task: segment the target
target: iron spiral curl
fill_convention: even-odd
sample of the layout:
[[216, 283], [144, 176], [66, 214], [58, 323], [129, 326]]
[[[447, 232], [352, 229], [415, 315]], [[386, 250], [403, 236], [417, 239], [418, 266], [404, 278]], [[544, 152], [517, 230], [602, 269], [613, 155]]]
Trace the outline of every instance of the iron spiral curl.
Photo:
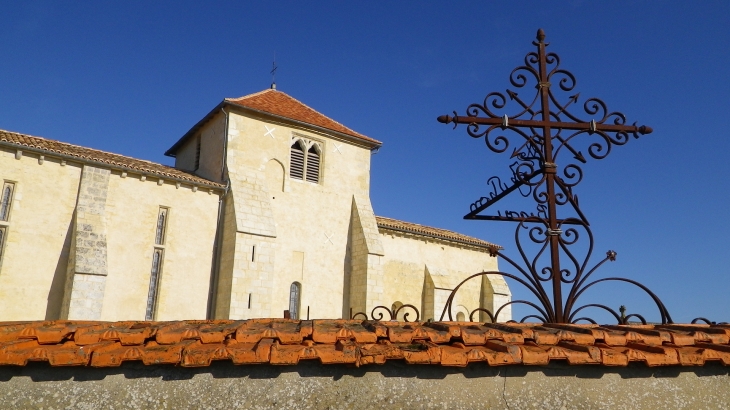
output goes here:
[[405, 309], [409, 309], [413, 312], [404, 311], [403, 318], [404, 322], [410, 322], [409, 317], [411, 313], [415, 313], [415, 318], [411, 321], [417, 322], [420, 318], [420, 313], [417, 307], [411, 304], [404, 304], [396, 308], [392, 309], [382, 305], [377, 306], [372, 309], [370, 316], [369, 316], [364, 312], [351, 313], [350, 319], [357, 319], [381, 321], [385, 318], [385, 314], [389, 315], [387, 320], [397, 320], [399, 313]]

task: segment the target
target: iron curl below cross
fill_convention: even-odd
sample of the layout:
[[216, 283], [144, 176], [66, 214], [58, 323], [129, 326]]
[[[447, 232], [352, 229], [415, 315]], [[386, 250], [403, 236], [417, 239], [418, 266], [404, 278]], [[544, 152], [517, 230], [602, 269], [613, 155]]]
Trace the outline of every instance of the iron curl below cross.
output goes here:
[[[615, 146], [625, 145], [629, 140], [652, 132], [652, 128], [644, 125], [628, 124], [623, 113], [610, 110], [602, 100], [593, 97], [584, 101], [580, 115], [572, 112], [579, 105], [580, 93], [572, 93], [576, 84], [575, 76], [561, 67], [559, 55], [546, 51], [545, 32], [540, 28], [533, 44], [537, 49], [525, 55], [524, 64], [512, 70], [509, 80], [514, 89], [489, 93], [482, 103], [469, 104], [464, 115], [441, 115], [437, 120], [442, 123], [465, 124], [470, 137], [485, 140], [487, 147], [495, 153], [505, 153], [514, 144], [509, 157], [515, 161], [510, 167], [511, 175], [507, 184], [496, 176], [487, 180], [492, 192], [473, 203], [465, 219], [517, 222], [515, 236], [521, 264], [497, 250], [494, 256], [498, 256], [519, 273], [481, 272], [466, 279], [451, 292], [441, 317], [453, 320], [451, 310], [456, 292], [468, 280], [485, 275], [500, 275], [524, 285], [539, 301], [513, 300], [495, 312], [487, 312], [493, 321], [507, 305], [522, 304], [533, 308], [538, 312], [522, 319], [532, 318], [548, 323], [574, 323], [580, 321], [596, 322], [589, 317], [577, 316], [583, 309], [596, 308], [609, 312], [622, 325], [634, 318], [646, 323], [642, 315], [619, 313], [607, 306], [595, 303], [577, 306], [577, 300], [588, 289], [603, 282], [625, 282], [636, 286], [646, 292], [656, 304], [663, 324], [672, 322], [671, 316], [660, 299], [644, 285], [631, 279], [612, 277], [587, 281], [604, 262], [616, 260], [616, 252], [608, 251], [603, 259], [589, 268], [594, 242], [589, 222], [581, 210], [574, 189], [582, 181], [583, 171], [579, 165], [587, 162], [587, 157], [599, 160], [607, 157]], [[496, 215], [483, 215], [484, 211], [515, 191], [534, 200], [537, 208], [533, 212], [498, 211]], [[580, 257], [571, 250], [584, 233], [587, 237], [586, 255]], [[526, 236], [538, 250], [535, 255], [527, 257], [522, 241]], [[567, 157], [567, 164], [559, 169], [557, 159]], [[552, 285], [552, 298], [544, 286], [546, 282]], [[502, 112], [515, 107], [512, 116]], [[564, 283], [568, 291], [567, 298], [562, 295]], [[530, 89], [534, 83], [534, 95]]]

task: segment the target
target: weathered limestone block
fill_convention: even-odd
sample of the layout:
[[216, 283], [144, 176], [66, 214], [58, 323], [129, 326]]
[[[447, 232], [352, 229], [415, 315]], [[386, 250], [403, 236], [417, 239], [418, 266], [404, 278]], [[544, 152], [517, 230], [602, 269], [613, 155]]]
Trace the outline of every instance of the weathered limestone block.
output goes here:
[[237, 232], [270, 237], [276, 237], [276, 228], [268, 191], [266, 185], [266, 177], [262, 171], [243, 168], [236, 171], [229, 171], [232, 199], [235, 210], [235, 219]]
[[107, 224], [105, 212], [109, 184], [110, 170], [84, 165], [81, 177], [72, 233], [71, 249], [67, 271], [67, 275], [63, 306], [61, 312], [61, 319], [78, 320], [100, 320], [104, 294], [106, 276], [108, 272], [107, 259]]
[[376, 221], [369, 199], [370, 198], [353, 196], [352, 208], [351, 255], [350, 299], [350, 306], [354, 312], [365, 312], [370, 313], [374, 307], [383, 304], [384, 283], [383, 264], [383, 247]]

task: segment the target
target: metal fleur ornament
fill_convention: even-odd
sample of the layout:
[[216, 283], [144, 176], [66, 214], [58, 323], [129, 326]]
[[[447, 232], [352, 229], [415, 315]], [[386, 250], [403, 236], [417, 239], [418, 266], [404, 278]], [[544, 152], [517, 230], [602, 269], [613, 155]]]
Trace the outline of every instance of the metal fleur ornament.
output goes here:
[[[534, 43], [536, 50], [527, 54], [523, 64], [512, 71], [509, 79], [513, 89], [488, 94], [483, 102], [469, 105], [465, 115], [441, 115], [437, 120], [442, 123], [465, 124], [467, 132], [471, 137], [484, 140], [488, 148], [495, 153], [508, 153], [514, 161], [510, 167], [511, 175], [506, 183], [496, 176], [486, 181], [491, 192], [472, 203], [465, 219], [517, 222], [515, 237], [519, 258], [514, 260], [499, 251], [495, 253], [519, 273], [483, 272], [468, 277], [452, 291], [441, 317], [453, 320], [451, 310], [455, 294], [466, 281], [486, 274], [499, 275], [512, 279], [527, 288], [537, 299], [537, 303], [525, 300], [514, 300], [492, 312], [486, 312], [493, 322], [507, 305], [520, 304], [534, 308], [537, 312], [522, 319], [535, 319], [548, 323], [572, 323], [583, 321], [595, 323], [593, 319], [578, 314], [589, 308], [603, 309], [615, 317], [618, 323], [625, 324], [632, 319], [647, 322], [641, 315], [619, 313], [607, 306], [599, 304], [578, 305], [577, 301], [587, 289], [604, 282], [624, 282], [637, 286], [650, 296], [659, 310], [662, 323], [672, 323], [671, 316], [659, 298], [645, 286], [632, 279], [613, 277], [589, 281], [594, 272], [603, 264], [616, 259], [616, 252], [609, 250], [597, 264], [589, 265], [593, 250], [594, 240], [587, 218], [581, 210], [574, 189], [582, 180], [583, 172], [580, 166], [590, 158], [599, 160], [607, 157], [615, 146], [625, 145], [630, 140], [652, 132], [651, 127], [628, 123], [623, 113], [609, 110], [606, 104], [598, 98], [589, 98], [580, 105], [580, 93], [572, 93], [577, 82], [573, 74], [562, 68], [557, 54], [546, 51], [545, 33], [541, 28]], [[516, 191], [534, 200], [536, 206], [533, 211], [498, 210], [494, 215], [483, 212]], [[580, 243], [587, 251], [585, 255], [577, 255], [571, 246], [583, 240], [584, 235], [586, 240]], [[539, 251], [529, 256], [523, 246], [526, 239]], [[514, 112], [506, 114], [507, 107], [514, 107]], [[558, 167], [559, 158], [568, 164]], [[551, 295], [546, 288], [546, 282], [551, 285]]]

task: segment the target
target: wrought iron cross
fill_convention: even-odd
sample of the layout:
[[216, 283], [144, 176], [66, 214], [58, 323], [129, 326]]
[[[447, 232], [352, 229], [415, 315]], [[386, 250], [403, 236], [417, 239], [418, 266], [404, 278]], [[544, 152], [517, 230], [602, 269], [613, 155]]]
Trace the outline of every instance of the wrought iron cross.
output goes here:
[[[578, 148], [589, 136], [588, 157], [603, 160], [611, 151], [612, 147], [627, 144], [631, 135], [635, 138], [653, 131], [647, 126], [627, 125], [623, 113], [608, 110], [604, 102], [596, 98], [587, 99], [583, 105], [585, 119], [573, 114], [568, 110], [579, 102], [579, 93], [565, 97], [562, 93], [571, 93], [577, 81], [573, 75], [560, 67], [558, 54], [546, 51], [545, 33], [541, 28], [533, 45], [538, 49], [527, 54], [522, 65], [511, 71], [510, 82], [514, 88], [530, 91], [528, 85], [535, 84], [535, 95], [526, 100], [513, 90], [489, 93], [482, 104], [470, 104], [465, 115], [440, 115], [437, 120], [442, 123], [466, 124], [468, 134], [474, 138], [484, 138], [489, 150], [498, 153], [506, 153], [514, 138], [518, 141], [510, 156], [516, 159], [511, 166], [511, 185], [504, 184], [497, 176], [487, 180], [493, 192], [473, 203], [465, 218], [517, 222], [516, 241], [524, 265], [519, 265], [502, 253], [496, 253], [520, 272], [522, 277], [502, 272], [487, 272], [479, 274], [497, 274], [517, 280], [536, 295], [542, 306], [526, 301], [511, 301], [535, 307], [540, 315], [529, 315], [545, 322], [565, 323], [592, 318], [574, 318], [580, 310], [590, 307], [607, 310], [621, 322], [628, 321], [606, 305], [590, 304], [574, 309], [574, 304], [583, 291], [597, 283], [607, 281], [619, 281], [631, 283], [645, 290], [658, 306], [664, 324], [672, 320], [663, 304], [648, 288], [633, 280], [622, 278], [606, 278], [585, 284], [589, 276], [606, 261], [615, 260], [616, 252], [608, 251], [605, 259], [586, 272], [593, 247], [593, 238], [587, 219], [580, 209], [573, 189], [582, 179], [582, 171], [576, 162], [586, 163], [586, 156]], [[524, 197], [532, 196], [537, 204], [536, 212], [498, 211], [497, 215], [481, 215], [483, 211], [517, 189]], [[588, 233], [589, 250], [584, 260], [575, 257], [568, 247], [578, 241], [580, 228]], [[519, 233], [527, 231], [531, 240], [542, 248], [531, 261], [523, 251]], [[562, 152], [568, 152], [573, 162], [559, 170], [556, 160]], [[571, 207], [578, 217], [558, 218], [558, 207]], [[550, 265], [540, 268], [538, 261], [549, 247]], [[508, 98], [517, 109], [514, 115], [499, 114], [508, 104]], [[563, 306], [562, 283], [573, 284]], [[552, 285], [552, 303], [541, 283], [549, 281]], [[444, 311], [449, 313], [457, 287], [453, 292]], [[561, 252], [568, 258], [567, 267], [561, 265]], [[488, 314], [496, 319], [500, 311]], [[629, 315], [625, 318], [637, 317], [644, 321], [640, 315]]]

